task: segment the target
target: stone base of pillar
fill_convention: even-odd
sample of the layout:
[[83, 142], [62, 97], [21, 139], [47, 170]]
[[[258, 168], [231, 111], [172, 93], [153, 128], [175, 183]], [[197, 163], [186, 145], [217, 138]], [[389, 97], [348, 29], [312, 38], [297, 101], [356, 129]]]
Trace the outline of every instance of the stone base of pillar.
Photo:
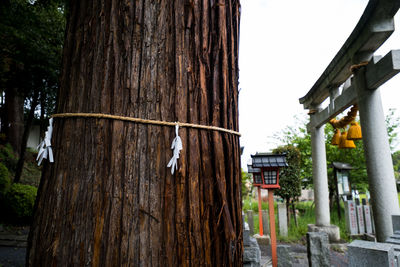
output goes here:
[[319, 226], [312, 224], [308, 224], [308, 232], [323, 232], [327, 233], [329, 238], [329, 242], [339, 242], [340, 240], [340, 231], [339, 227], [335, 225], [323, 226]]
[[256, 242], [260, 245], [269, 245], [270, 243], [270, 237], [269, 235], [265, 235], [261, 236], [259, 234], [256, 234], [252, 236], [258, 241]]

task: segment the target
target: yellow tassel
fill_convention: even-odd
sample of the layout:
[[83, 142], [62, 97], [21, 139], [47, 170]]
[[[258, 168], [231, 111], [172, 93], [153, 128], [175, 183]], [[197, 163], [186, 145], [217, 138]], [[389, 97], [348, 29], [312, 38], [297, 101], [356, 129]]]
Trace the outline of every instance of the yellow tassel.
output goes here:
[[347, 140], [358, 140], [362, 139], [362, 134], [360, 125], [356, 122], [352, 122], [350, 127], [348, 131]]
[[341, 134], [339, 129], [335, 129], [335, 133], [332, 138], [331, 145], [339, 145], [340, 141], [340, 138]]
[[345, 149], [349, 149], [354, 148], [356, 147], [353, 140], [347, 140], [347, 132], [345, 131], [341, 133], [340, 141], [339, 146], [339, 148]]

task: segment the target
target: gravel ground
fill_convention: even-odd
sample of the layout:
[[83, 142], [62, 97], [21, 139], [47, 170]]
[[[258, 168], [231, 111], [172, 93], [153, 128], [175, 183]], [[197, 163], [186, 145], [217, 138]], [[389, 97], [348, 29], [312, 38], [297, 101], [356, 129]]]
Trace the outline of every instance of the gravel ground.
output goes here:
[[5, 267], [14, 267], [25, 266], [25, 262], [26, 248], [16, 247], [4, 247], [0, 246], [0, 266]]

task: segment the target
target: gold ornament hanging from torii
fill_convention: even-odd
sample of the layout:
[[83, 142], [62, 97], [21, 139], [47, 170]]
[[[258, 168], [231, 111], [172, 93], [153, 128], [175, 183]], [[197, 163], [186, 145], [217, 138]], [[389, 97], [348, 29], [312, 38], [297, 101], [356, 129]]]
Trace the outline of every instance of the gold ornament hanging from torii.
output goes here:
[[[358, 107], [356, 103], [350, 110], [345, 117], [341, 118], [340, 120], [332, 119], [329, 122], [335, 130], [335, 134], [333, 136], [331, 143], [333, 145], [338, 145], [339, 148], [354, 148], [356, 147], [353, 140], [358, 140], [362, 139], [361, 126], [355, 121], [356, 115], [357, 117]], [[351, 124], [348, 131], [344, 130], [350, 124]], [[344, 129], [342, 133], [340, 129]]]

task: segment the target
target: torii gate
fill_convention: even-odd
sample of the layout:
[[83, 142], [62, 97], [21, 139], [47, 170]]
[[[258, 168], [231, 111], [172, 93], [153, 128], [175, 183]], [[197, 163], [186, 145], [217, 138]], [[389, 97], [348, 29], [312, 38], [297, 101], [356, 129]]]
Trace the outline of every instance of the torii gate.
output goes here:
[[[330, 221], [328, 183], [324, 131], [324, 124], [350, 106], [358, 103], [360, 119], [362, 130], [368, 177], [375, 223], [377, 240], [382, 243], [393, 233], [391, 215], [400, 213], [390, 150], [381, 99], [379, 87], [400, 71], [400, 50], [393, 50], [383, 57], [374, 56], [374, 52], [385, 42], [394, 31], [394, 17], [400, 6], [400, 1], [386, 0], [370, 0], [360, 20], [347, 40], [321, 76], [307, 94], [299, 100], [305, 109], [310, 109], [310, 121], [308, 128], [311, 134], [316, 220], [316, 231], [325, 231], [332, 235], [332, 227]], [[329, 97], [330, 103], [327, 108], [321, 109], [321, 103]], [[349, 68], [354, 65], [359, 66], [352, 74]], [[368, 65], [357, 64], [368, 61]], [[343, 90], [339, 92], [342, 84]]]

